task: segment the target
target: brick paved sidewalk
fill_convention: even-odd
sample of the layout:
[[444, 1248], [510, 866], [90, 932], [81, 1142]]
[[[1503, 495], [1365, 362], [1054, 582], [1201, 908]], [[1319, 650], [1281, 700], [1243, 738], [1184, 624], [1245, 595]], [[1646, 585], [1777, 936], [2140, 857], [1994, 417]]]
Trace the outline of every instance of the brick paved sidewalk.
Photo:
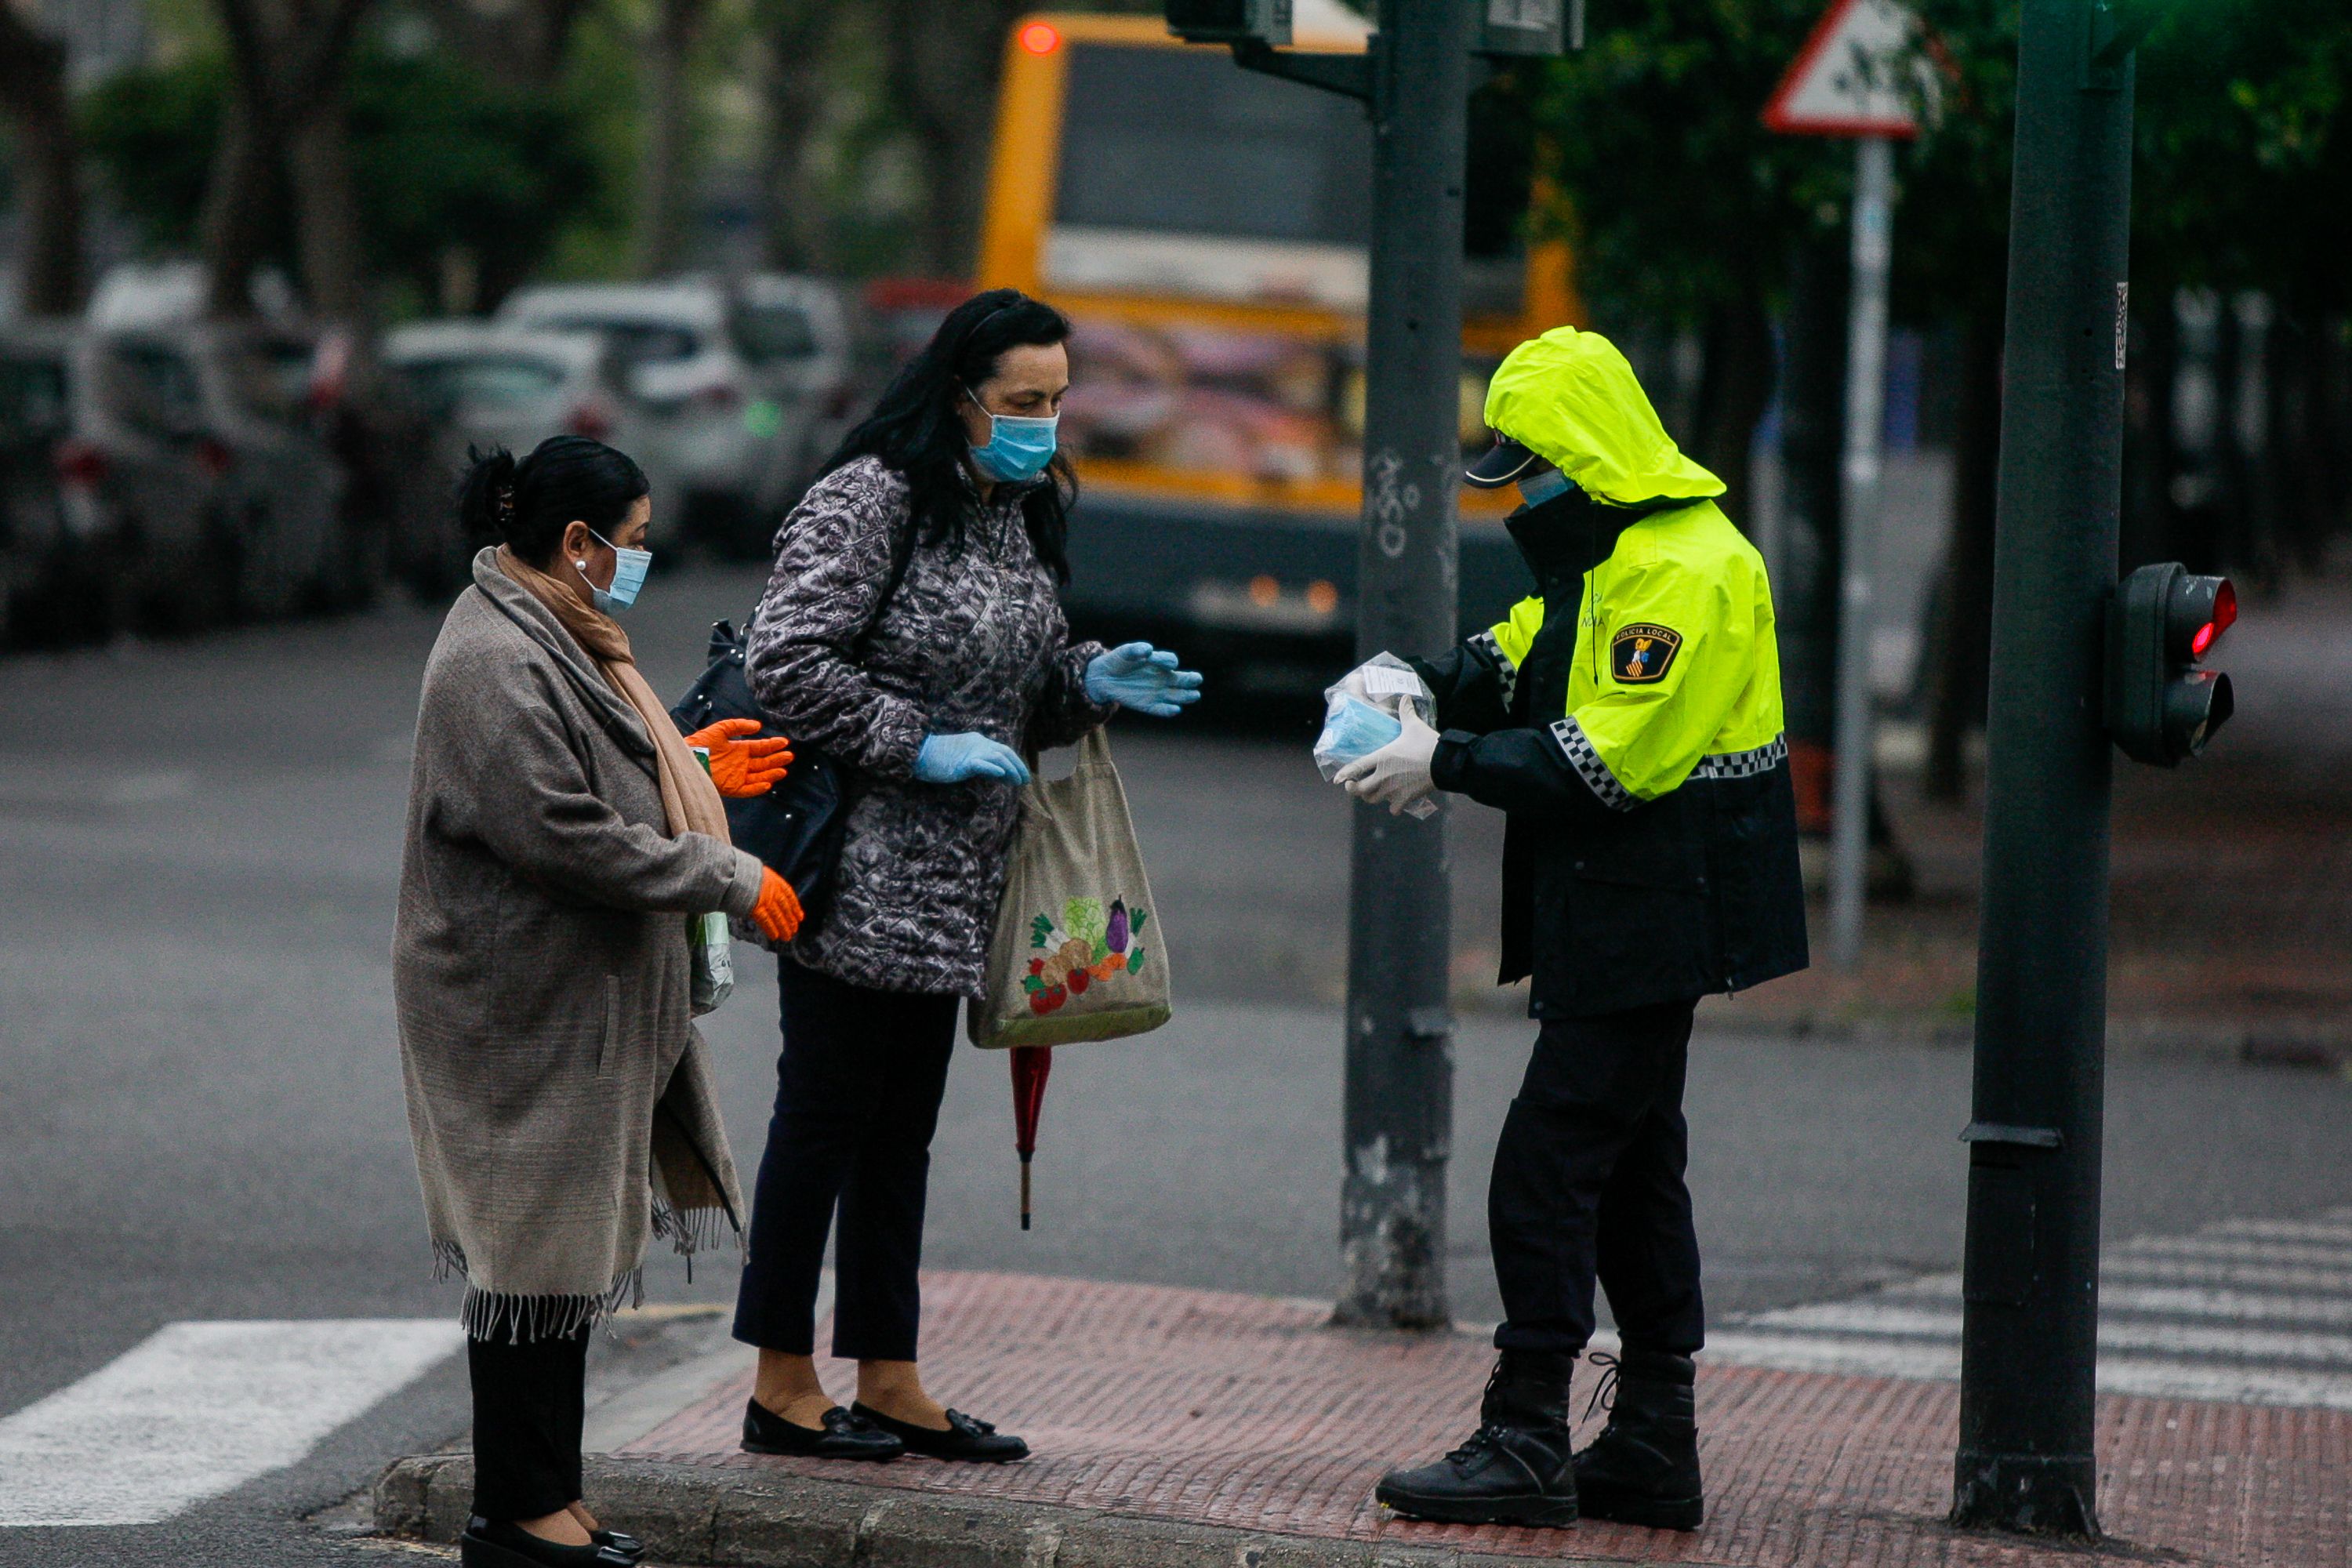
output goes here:
[[[955, 1466], [911, 1458], [883, 1466], [753, 1458], [737, 1448], [748, 1369], [627, 1445], [591, 1478], [592, 1500], [632, 1463], [660, 1478], [663, 1495], [798, 1480], [884, 1502], [913, 1492], [967, 1510], [970, 1528], [995, 1517], [1030, 1543], [1009, 1560], [1035, 1563], [1056, 1520], [1087, 1521], [1097, 1541], [1173, 1523], [1242, 1532], [1190, 1551], [1045, 1551], [1045, 1563], [1391, 1562], [1396, 1548], [1438, 1548], [1434, 1561], [1522, 1558], [1801, 1568], [2080, 1563], [2083, 1552], [1952, 1531], [1944, 1526], [1958, 1397], [1955, 1384], [1705, 1364], [1698, 1391], [1711, 1518], [1691, 1536], [1589, 1522], [1571, 1531], [1427, 1525], [1388, 1515], [1370, 1497], [1385, 1467], [1431, 1458], [1466, 1436], [1493, 1352], [1475, 1335], [1396, 1336], [1331, 1330], [1317, 1305], [1154, 1286], [960, 1272], [927, 1278], [925, 1373], [935, 1391], [1029, 1437], [1035, 1457], [1009, 1468]], [[2352, 1564], [2352, 1413], [2109, 1395], [2100, 1398], [2101, 1510], [2113, 1552], [2142, 1561], [2330, 1568]], [[761, 1546], [710, 1561], [809, 1563], [884, 1560], [787, 1487]], [[992, 1562], [974, 1541], [970, 1552], [891, 1549], [889, 1562]], [[869, 1527], [890, 1512], [872, 1506], [844, 1517]], [[848, 1387], [850, 1369], [834, 1367], [833, 1386]]]

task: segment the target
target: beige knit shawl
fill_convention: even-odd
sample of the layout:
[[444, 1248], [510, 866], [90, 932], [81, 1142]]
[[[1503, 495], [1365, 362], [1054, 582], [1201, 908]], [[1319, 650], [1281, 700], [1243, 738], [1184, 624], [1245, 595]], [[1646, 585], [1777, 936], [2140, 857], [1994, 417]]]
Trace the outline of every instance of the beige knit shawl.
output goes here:
[[613, 618], [585, 605], [562, 580], [528, 564], [502, 544], [496, 554], [499, 569], [547, 607], [592, 659], [607, 681], [641, 717], [656, 748], [658, 786], [671, 836], [691, 830], [730, 844], [723, 801], [711, 779], [687, 745], [671, 715], [639, 671], [626, 634]]

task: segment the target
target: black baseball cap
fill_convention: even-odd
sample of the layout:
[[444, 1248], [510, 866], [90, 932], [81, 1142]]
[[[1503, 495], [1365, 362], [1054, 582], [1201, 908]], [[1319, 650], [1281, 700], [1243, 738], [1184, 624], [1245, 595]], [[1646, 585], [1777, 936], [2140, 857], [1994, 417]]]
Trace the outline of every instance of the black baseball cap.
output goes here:
[[1495, 489], [1514, 482], [1536, 471], [1554, 467], [1527, 446], [1497, 433], [1493, 447], [1465, 468], [1464, 481], [1473, 488]]

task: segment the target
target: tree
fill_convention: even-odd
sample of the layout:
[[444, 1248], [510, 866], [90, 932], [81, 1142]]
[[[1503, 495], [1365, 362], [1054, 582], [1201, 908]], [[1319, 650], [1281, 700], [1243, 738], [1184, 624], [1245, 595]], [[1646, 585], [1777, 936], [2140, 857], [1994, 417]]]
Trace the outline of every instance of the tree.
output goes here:
[[366, 279], [356, 191], [351, 171], [344, 86], [351, 47], [371, 0], [215, 0], [232, 64], [232, 89], [224, 120], [204, 225], [212, 316], [235, 317], [251, 313], [250, 279], [267, 247], [274, 175], [284, 166], [290, 180], [301, 275], [312, 310], [331, 320], [354, 321], [364, 315]]
[[693, 47], [709, 8], [708, 0], [656, 0], [653, 23], [642, 56], [644, 99], [633, 267], [638, 277], [655, 277], [676, 267], [687, 231], [690, 171], [689, 144], [693, 115], [690, 68]]
[[19, 256], [19, 306], [28, 315], [68, 315], [79, 308], [84, 289], [79, 152], [66, 78], [68, 58], [65, 44], [37, 28], [12, 5], [0, 0], [0, 112], [5, 112], [14, 134], [22, 228]]
[[570, 39], [590, 0], [424, 0], [420, 9], [428, 16], [446, 51], [502, 84], [541, 90], [553, 89], [561, 80]]
[[937, 276], [968, 277], [973, 269], [1005, 36], [1013, 20], [1032, 8], [1032, 0], [879, 0], [886, 37], [886, 80], [890, 98], [914, 140], [928, 196], [917, 230], [917, 266]]
[[820, 268], [829, 258], [824, 232], [824, 205], [812, 164], [812, 144], [826, 102], [835, 36], [840, 24], [840, 8], [827, 0], [757, 0], [752, 19], [761, 40], [761, 126], [758, 195], [758, 219], [766, 261], [778, 268], [793, 270]]

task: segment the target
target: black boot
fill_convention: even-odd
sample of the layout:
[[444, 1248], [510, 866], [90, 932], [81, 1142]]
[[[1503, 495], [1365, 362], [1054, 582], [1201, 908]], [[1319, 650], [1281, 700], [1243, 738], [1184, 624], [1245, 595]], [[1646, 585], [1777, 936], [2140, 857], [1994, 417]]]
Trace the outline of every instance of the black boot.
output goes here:
[[1569, 1526], [1580, 1517], [1576, 1479], [1570, 1458], [1570, 1389], [1576, 1356], [1565, 1353], [1506, 1350], [1501, 1353], [1482, 1403], [1480, 1428], [1467, 1442], [1433, 1465], [1387, 1474], [1376, 1489], [1376, 1500], [1410, 1517], [1453, 1522]]
[[1586, 1517], [1660, 1529], [1696, 1531], [1705, 1516], [1696, 1441], [1694, 1394], [1695, 1363], [1687, 1356], [1628, 1349], [1607, 1373], [1615, 1384], [1606, 1428], [1574, 1460], [1575, 1481]]

